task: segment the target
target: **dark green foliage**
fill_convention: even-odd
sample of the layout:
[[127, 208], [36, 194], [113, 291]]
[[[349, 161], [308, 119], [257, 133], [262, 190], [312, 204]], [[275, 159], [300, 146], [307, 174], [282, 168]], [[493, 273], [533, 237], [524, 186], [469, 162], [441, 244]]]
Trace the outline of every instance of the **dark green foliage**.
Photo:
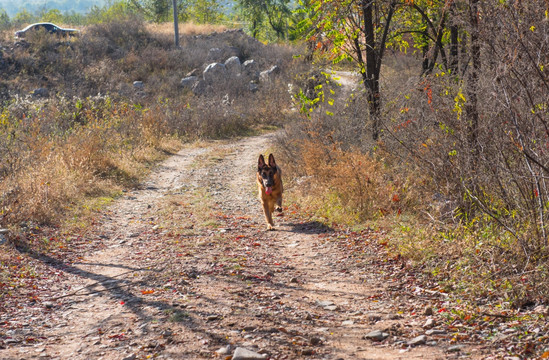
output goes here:
[[281, 40], [286, 38], [288, 34], [289, 25], [291, 13], [289, 0], [238, 0], [238, 5], [242, 12], [243, 16], [249, 23], [249, 30], [254, 38], [258, 38], [261, 32], [263, 32], [265, 27], [267, 27], [275, 33], [277, 39]]

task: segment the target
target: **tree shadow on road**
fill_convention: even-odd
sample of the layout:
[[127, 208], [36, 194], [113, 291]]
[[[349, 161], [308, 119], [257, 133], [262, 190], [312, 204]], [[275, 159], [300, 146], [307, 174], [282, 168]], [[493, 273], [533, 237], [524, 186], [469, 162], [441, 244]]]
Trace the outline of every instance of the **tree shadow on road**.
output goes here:
[[290, 227], [289, 232], [297, 233], [302, 234], [322, 234], [334, 232], [334, 229], [318, 221], [309, 221], [305, 222], [293, 223], [288, 223], [285, 225]]
[[[143, 338], [151, 326], [160, 322], [164, 324], [161, 328], [180, 326], [188, 329], [192, 332], [208, 338], [212, 344], [225, 344], [225, 339], [216, 333], [211, 331], [210, 326], [199, 320], [205, 317], [197, 308], [193, 311], [181, 308], [179, 303], [161, 298], [148, 298], [140, 294], [140, 289], [147, 289], [158, 288], [158, 284], [149, 278], [133, 279], [127, 276], [119, 277], [130, 273], [145, 272], [159, 273], [164, 269], [152, 269], [148, 267], [136, 267], [122, 266], [105, 263], [80, 263], [82, 264], [99, 268], [112, 267], [127, 269], [128, 271], [115, 276], [109, 276], [79, 268], [74, 265], [52, 257], [29, 247], [19, 246], [18, 250], [58, 270], [86, 279], [92, 280], [92, 283], [57, 297], [43, 299], [53, 303], [53, 308], [70, 307], [77, 303], [90, 301], [92, 295], [101, 295], [111, 299], [114, 304], [119, 304], [136, 316], [143, 325], [139, 327], [145, 331], [142, 335], [134, 335], [133, 339]], [[90, 329], [116, 327], [112, 324], [120, 321], [111, 313], [106, 319], [98, 320], [90, 325]], [[37, 329], [36, 336], [43, 336]], [[146, 310], [148, 308], [156, 309], [151, 312]], [[209, 301], [215, 302], [215, 298]]]

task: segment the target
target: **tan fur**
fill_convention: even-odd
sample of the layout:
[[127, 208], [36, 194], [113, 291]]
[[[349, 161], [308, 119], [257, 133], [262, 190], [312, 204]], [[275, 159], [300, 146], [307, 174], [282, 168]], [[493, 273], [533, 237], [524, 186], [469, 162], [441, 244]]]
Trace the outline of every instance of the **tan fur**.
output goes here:
[[[272, 153], [269, 157], [269, 163], [265, 164], [262, 155], [260, 157], [257, 175], [258, 191], [259, 198], [262, 204], [268, 230], [274, 230], [273, 214], [276, 206], [277, 211], [282, 211], [282, 201], [283, 185], [281, 175], [281, 169], [275, 163]], [[276, 171], [273, 176], [274, 183], [272, 187], [272, 193], [267, 195], [265, 185], [262, 176], [262, 171], [268, 172], [272, 172], [275, 167]], [[262, 168], [261, 164], [264, 165]]]

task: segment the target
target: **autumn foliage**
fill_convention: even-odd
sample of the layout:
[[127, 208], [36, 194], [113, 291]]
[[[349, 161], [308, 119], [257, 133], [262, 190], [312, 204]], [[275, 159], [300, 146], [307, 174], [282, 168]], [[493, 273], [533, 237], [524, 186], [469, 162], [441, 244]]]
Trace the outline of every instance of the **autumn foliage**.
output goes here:
[[[467, 289], [484, 289], [501, 294], [517, 306], [532, 302], [548, 302], [549, 284], [546, 280], [549, 211], [547, 137], [549, 86], [548, 73], [549, 53], [543, 50], [549, 45], [549, 10], [545, 1], [409, 1], [397, 5], [388, 30], [387, 54], [381, 65], [380, 96], [382, 107], [382, 135], [379, 141], [371, 142], [372, 111], [368, 111], [368, 90], [356, 92], [337, 106], [317, 101], [317, 109], [305, 116], [302, 125], [292, 127], [289, 135], [301, 140], [307, 137], [312, 123], [317, 133], [312, 146], [305, 143], [291, 148], [287, 155], [297, 160], [326, 145], [330, 136], [336, 140], [329, 145], [335, 154], [344, 154], [336, 167], [330, 155], [323, 157], [324, 165], [348, 176], [344, 194], [335, 190], [333, 183], [319, 180], [323, 193], [335, 193], [333, 205], [360, 195], [352, 180], [355, 173], [364, 179], [384, 179], [376, 183], [374, 195], [379, 195], [361, 218], [372, 218], [384, 208], [390, 209], [381, 222], [394, 230], [393, 241], [396, 249], [420, 264], [430, 264], [432, 271], [442, 278], [462, 282]], [[346, 24], [347, 40], [337, 42], [345, 33], [334, 34], [334, 51], [347, 51], [352, 39], [364, 45], [364, 28], [350, 16], [364, 17], [356, 2], [328, 1], [316, 3], [325, 11], [323, 19], [338, 19], [331, 24]], [[396, 183], [408, 185], [394, 188], [401, 198], [416, 198], [409, 207], [388, 207], [391, 191], [385, 190]], [[379, 163], [364, 173], [346, 160], [360, 155]], [[318, 178], [327, 179], [322, 166], [317, 164], [315, 174], [307, 173], [313, 182]], [[383, 15], [390, 2], [372, 1]], [[386, 22], [375, 24], [376, 37], [384, 34]], [[326, 35], [328, 22], [324, 21], [320, 33]], [[355, 51], [355, 58], [365, 54]], [[283, 140], [283, 147], [288, 148], [288, 142]], [[306, 174], [298, 171], [298, 177]], [[356, 32], [349, 31], [354, 25]]]

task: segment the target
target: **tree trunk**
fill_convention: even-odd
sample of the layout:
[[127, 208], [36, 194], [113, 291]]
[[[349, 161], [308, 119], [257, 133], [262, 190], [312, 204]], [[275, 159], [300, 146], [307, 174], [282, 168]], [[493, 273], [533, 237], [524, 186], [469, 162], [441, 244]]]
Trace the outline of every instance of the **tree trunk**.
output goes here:
[[467, 70], [468, 66], [469, 59], [468, 58], [469, 54], [468, 43], [468, 39], [466, 34], [462, 33], [461, 47], [460, 56], [460, 62], [459, 60], [460, 70], [461, 76], [464, 76]]
[[178, 16], [177, 1], [175, 0], [173, 0], [173, 11], [174, 31], [174, 41], [176, 49], [178, 46], [179, 48], [179, 39], [178, 20]]
[[480, 53], [479, 24], [478, 9], [478, 4], [479, 0], [470, 0], [470, 24], [471, 28], [470, 33], [471, 47], [470, 47], [472, 67], [468, 72], [467, 81], [467, 101], [465, 105], [467, 120], [467, 128], [469, 145], [472, 152], [473, 158], [478, 157], [478, 139], [479, 123], [478, 100], [478, 86], [479, 74], [481, 66]]
[[457, 73], [459, 64], [459, 53], [458, 49], [459, 43], [458, 44], [459, 38], [459, 29], [457, 25], [457, 16], [455, 7], [455, 3], [453, 2], [450, 9], [450, 24], [449, 28], [450, 32], [450, 54], [449, 68], [451, 71], [451, 73], [454, 77]]
[[433, 46], [433, 50], [432, 59], [431, 59], [426, 73], [430, 75], [433, 71], [437, 61], [439, 53], [441, 53], [442, 59], [446, 65], [446, 60], [443, 51], [442, 39], [446, 15], [445, 12], [443, 12], [436, 34], [435, 33], [436, 38], [435, 42]]
[[253, 38], [257, 39], [259, 30], [258, 29], [258, 22], [255, 18], [252, 22], [252, 34]]
[[378, 59], [377, 58], [377, 48], [375, 40], [374, 19], [373, 11], [374, 1], [363, 0], [362, 4], [364, 17], [364, 28], [366, 51], [366, 64], [365, 68], [366, 74], [363, 74], [364, 83], [368, 94], [368, 105], [370, 118], [372, 122], [372, 138], [375, 142], [378, 140], [380, 131], [380, 108], [379, 77], [379, 72], [377, 68]]
[[423, 61], [422, 62], [422, 75], [426, 73], [428, 73], [427, 72], [429, 68], [429, 47], [427, 31], [426, 29], [422, 34], [423, 40], [424, 42], [421, 48], [422, 50]]

